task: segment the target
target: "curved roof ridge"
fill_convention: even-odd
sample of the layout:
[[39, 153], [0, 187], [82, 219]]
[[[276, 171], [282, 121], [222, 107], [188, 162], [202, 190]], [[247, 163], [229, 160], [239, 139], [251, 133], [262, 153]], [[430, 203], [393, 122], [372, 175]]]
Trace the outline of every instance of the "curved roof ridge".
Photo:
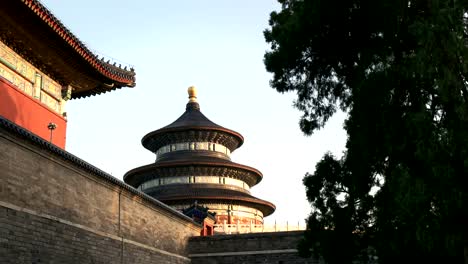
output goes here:
[[246, 202], [262, 207], [265, 210], [262, 210], [265, 216], [271, 215], [275, 211], [276, 207], [273, 203], [259, 198], [250, 194], [236, 190], [215, 188], [210, 187], [205, 184], [196, 185], [192, 184], [172, 184], [164, 186], [164, 188], [158, 188], [150, 192], [151, 195], [164, 202], [168, 202], [176, 200], [197, 199], [195, 200], [205, 199], [209, 200], [213, 199], [220, 200], [227, 200], [231, 201], [234, 200]]
[[135, 87], [135, 73], [133, 69], [128, 70], [122, 69], [98, 59], [98, 56], [88, 49], [86, 45], [81, 41], [56, 17], [38, 0], [20, 0], [26, 5], [38, 16], [46, 23], [66, 42], [82, 57], [100, 73], [105, 76], [113, 80], [131, 87]]
[[255, 182], [252, 183], [251, 187], [261, 182], [263, 178], [263, 175], [258, 169], [245, 165], [226, 160], [201, 161], [193, 160], [195, 161], [185, 160], [179, 161], [168, 161], [152, 163], [135, 168], [131, 170], [124, 174], [123, 179], [127, 184], [135, 185], [134, 178], [137, 177], [146, 171], [152, 171], [156, 168], [163, 168], [182, 167], [199, 166], [220, 167], [224, 167], [233, 169], [237, 169], [252, 173], [252, 175], [256, 175]]
[[227, 129], [215, 123], [208, 118], [200, 111], [199, 106], [198, 109], [192, 107], [190, 106], [194, 103], [189, 103], [188, 102], [186, 111], [177, 119], [169, 125], [165, 126], [160, 129], [159, 130], [177, 127], [190, 126], [194, 126], [194, 127], [198, 126], [203, 127], [211, 127]]
[[163, 134], [173, 132], [191, 130], [206, 130], [219, 131], [228, 134], [232, 137], [236, 139], [238, 142], [237, 146], [233, 149], [231, 151], [239, 147], [243, 144], [244, 140], [243, 136], [239, 133], [233, 130], [226, 128], [215, 123], [206, 117], [200, 110], [199, 104], [195, 102], [189, 102], [184, 113], [178, 118], [173, 122], [159, 129], [153, 131], [147, 134], [143, 137], [141, 141], [143, 146], [148, 149], [155, 151], [151, 146], [153, 142], [157, 141], [157, 138]]

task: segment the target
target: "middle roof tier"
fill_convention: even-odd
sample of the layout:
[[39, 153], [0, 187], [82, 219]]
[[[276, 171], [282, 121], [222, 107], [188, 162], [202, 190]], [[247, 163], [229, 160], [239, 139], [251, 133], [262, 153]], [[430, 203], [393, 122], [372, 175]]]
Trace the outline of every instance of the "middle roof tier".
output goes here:
[[124, 176], [124, 181], [137, 189], [143, 183], [156, 179], [175, 177], [206, 176], [221, 177], [240, 180], [246, 183], [249, 189], [260, 182], [263, 176], [261, 172], [257, 169], [221, 158], [197, 156], [195, 160], [193, 156], [189, 159], [176, 159], [158, 160], [157, 162], [136, 168], [127, 172]]

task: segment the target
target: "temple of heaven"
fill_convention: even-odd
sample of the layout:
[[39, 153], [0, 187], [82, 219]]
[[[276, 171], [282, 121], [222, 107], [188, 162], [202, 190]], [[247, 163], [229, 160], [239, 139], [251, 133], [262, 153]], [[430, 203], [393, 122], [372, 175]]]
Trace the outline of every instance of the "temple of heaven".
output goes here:
[[124, 181], [128, 184], [176, 209], [181, 211], [195, 204], [207, 207], [210, 212], [215, 213], [216, 223], [221, 224], [263, 224], [263, 218], [275, 212], [275, 207], [272, 203], [256, 198], [250, 194], [250, 189], [261, 181], [262, 173], [256, 169], [248, 166], [232, 162], [229, 155], [243, 144], [243, 137], [239, 133], [216, 124], [203, 115], [198, 102], [196, 89], [192, 86], [188, 88], [189, 100], [186, 106], [186, 111], [174, 122], [164, 127], [149, 133], [142, 138], [142, 146], [156, 154], [156, 159], [154, 163], [133, 169], [124, 175]]

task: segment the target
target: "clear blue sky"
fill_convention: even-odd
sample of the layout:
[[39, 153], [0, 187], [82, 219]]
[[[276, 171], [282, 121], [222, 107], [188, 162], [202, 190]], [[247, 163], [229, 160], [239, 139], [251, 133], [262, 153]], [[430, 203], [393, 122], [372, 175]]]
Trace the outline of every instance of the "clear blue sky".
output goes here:
[[265, 0], [253, 1], [148, 1], [84, 0], [79, 1], [41, 0], [45, 5], [76, 35], [94, 51], [134, 66], [136, 70], [137, 86], [132, 89], [127, 88], [93, 97], [70, 101], [67, 106], [68, 117], [67, 150], [72, 153], [120, 179], [128, 170], [154, 162], [156, 156], [142, 147], [140, 140], [147, 133], [169, 124], [184, 112], [187, 99], [187, 87], [194, 84], [199, 90], [198, 97], [202, 112], [215, 123], [239, 132], [245, 137], [245, 144], [232, 154], [233, 161], [257, 168], [264, 174], [264, 180], [251, 189], [253, 195], [272, 202], [277, 206], [276, 213], [265, 219], [266, 223], [281, 222], [296, 223], [305, 219], [310, 211], [302, 181], [305, 172], [313, 172], [316, 163], [327, 150], [341, 157], [347, 136], [342, 128], [344, 113], [334, 115], [325, 128], [306, 138], [300, 131], [298, 124], [301, 113], [292, 107], [295, 94], [280, 94], [269, 86], [270, 74], [266, 72], [263, 62], [263, 56], [268, 47], [263, 38], [263, 31], [268, 25], [269, 13], [280, 8], [278, 2]]

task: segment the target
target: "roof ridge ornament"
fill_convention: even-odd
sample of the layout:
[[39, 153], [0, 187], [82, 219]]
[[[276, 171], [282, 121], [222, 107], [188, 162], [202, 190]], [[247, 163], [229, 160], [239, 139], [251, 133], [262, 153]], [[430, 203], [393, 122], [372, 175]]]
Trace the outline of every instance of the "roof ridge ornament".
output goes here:
[[196, 87], [194, 86], [190, 86], [190, 88], [189, 86], [187, 90], [189, 97], [189, 102], [198, 102], [197, 97], [198, 92]]
[[186, 110], [200, 110], [200, 108], [197, 97], [198, 92], [195, 86], [189, 86], [187, 90], [189, 97], [189, 102], [187, 103]]

